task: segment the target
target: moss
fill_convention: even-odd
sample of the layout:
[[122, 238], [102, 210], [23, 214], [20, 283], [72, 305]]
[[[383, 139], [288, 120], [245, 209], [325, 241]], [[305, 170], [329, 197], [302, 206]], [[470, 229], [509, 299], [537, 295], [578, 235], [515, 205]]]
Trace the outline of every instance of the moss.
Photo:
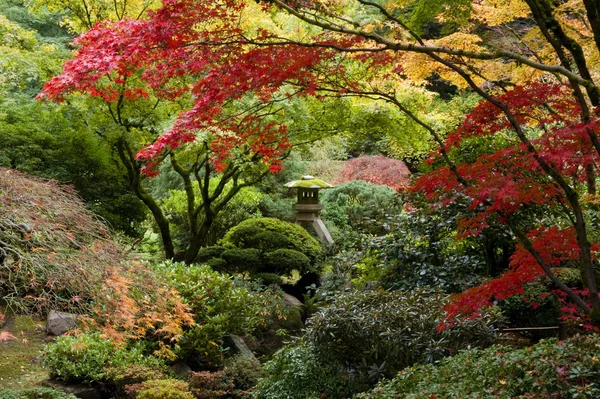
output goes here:
[[29, 388], [38, 385], [49, 377], [48, 372], [43, 368], [39, 359], [39, 355], [41, 350], [45, 344], [46, 335], [44, 331], [44, 322], [27, 316], [12, 316], [1, 331], [6, 331], [17, 338], [0, 344], [0, 386], [4, 389], [10, 389]]
[[310, 179], [308, 180], [296, 180], [290, 182], [284, 185], [290, 188], [330, 188], [334, 186], [320, 179]]

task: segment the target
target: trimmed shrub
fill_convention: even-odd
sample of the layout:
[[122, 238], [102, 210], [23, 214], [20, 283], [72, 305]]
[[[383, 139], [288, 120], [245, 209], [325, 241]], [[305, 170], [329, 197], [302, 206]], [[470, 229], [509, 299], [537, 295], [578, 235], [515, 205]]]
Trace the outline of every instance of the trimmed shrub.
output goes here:
[[[231, 272], [248, 273], [252, 275], [262, 273], [273, 273], [281, 275], [290, 275], [294, 269], [303, 274], [317, 270], [323, 251], [318, 241], [311, 236], [301, 227], [294, 224], [271, 218], [258, 218], [244, 221], [228, 232], [220, 243], [227, 248], [219, 257], [225, 261], [227, 270]], [[219, 263], [219, 268], [224, 267]]]
[[214, 258], [219, 258], [226, 249], [221, 246], [211, 246], [205, 247], [200, 249], [196, 258], [196, 263], [203, 263], [208, 261]]
[[[286, 238], [289, 243], [288, 249], [293, 249], [306, 255], [310, 260], [312, 264], [316, 264], [322, 257], [323, 251], [318, 241], [311, 236], [308, 232], [298, 225], [273, 218], [255, 218], [246, 220], [230, 230], [221, 241], [222, 245], [226, 247], [232, 247], [247, 248], [251, 247], [258, 248], [257, 242], [265, 248], [273, 249], [278, 247], [273, 243], [261, 243], [260, 240], [264, 240], [266, 236], [260, 233], [269, 232], [273, 232], [281, 235]], [[281, 238], [277, 235], [268, 236], [273, 240], [280, 240]]]
[[295, 269], [301, 271], [309, 270], [310, 266], [310, 259], [302, 253], [294, 250], [286, 249], [277, 249], [272, 252], [267, 253], [265, 257], [265, 263], [270, 271], [280, 274], [286, 274]]
[[236, 248], [226, 250], [222, 253], [221, 257], [226, 263], [228, 271], [233, 272], [242, 272], [246, 271], [252, 273], [259, 269], [261, 263], [260, 250], [253, 248], [246, 248], [242, 249]]
[[598, 359], [599, 335], [585, 337], [576, 337], [563, 342], [554, 339], [544, 340], [537, 344], [527, 348], [516, 350], [500, 346], [495, 346], [484, 350], [474, 349], [464, 351], [455, 356], [442, 360], [439, 365], [421, 365], [405, 369], [390, 381], [383, 382], [371, 391], [355, 396], [355, 398], [376, 399], [408, 398], [413, 399], [452, 398], [493, 398], [497, 399], [560, 398], [600, 398], [600, 363]]

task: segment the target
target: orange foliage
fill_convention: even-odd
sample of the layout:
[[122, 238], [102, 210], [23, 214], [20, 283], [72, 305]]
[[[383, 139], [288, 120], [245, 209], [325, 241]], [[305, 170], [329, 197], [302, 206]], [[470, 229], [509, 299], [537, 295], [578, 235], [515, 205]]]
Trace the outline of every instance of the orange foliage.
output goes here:
[[159, 349], [155, 351], [155, 355], [171, 359], [176, 357], [173, 351], [182, 335], [186, 326], [194, 325], [193, 315], [189, 309], [182, 301], [178, 292], [159, 279], [151, 270], [141, 263], [134, 264], [108, 268], [105, 282], [93, 305], [89, 316], [82, 317], [86, 329], [99, 329], [106, 337], [118, 342], [124, 342], [128, 340], [145, 339], [159, 343]]

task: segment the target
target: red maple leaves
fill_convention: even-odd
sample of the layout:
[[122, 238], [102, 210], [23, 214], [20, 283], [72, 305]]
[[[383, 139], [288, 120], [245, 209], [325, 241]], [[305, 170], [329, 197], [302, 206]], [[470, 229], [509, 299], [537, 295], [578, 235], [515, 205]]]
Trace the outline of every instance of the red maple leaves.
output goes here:
[[[461, 220], [458, 226], [461, 236], [480, 234], [488, 225], [490, 218], [497, 222], [505, 223], [531, 208], [543, 213], [551, 209], [568, 209], [569, 203], [564, 190], [542, 167], [539, 161], [546, 162], [575, 188], [586, 181], [586, 171], [589, 166], [596, 168], [598, 154], [592, 146], [588, 130], [600, 127], [598, 118], [587, 124], [581, 123], [581, 109], [572, 97], [567, 86], [556, 84], [534, 83], [515, 89], [497, 98], [511, 110], [517, 120], [527, 131], [529, 144], [508, 140], [499, 150], [481, 155], [472, 163], [458, 163], [454, 172], [450, 166], [440, 168], [417, 179], [411, 190], [424, 193], [426, 198], [442, 206], [451, 203], [459, 196], [471, 200], [470, 210], [475, 211], [474, 216]], [[544, 272], [530, 250], [525, 249], [521, 242], [511, 258], [511, 268], [500, 277], [457, 295], [448, 307], [447, 323], [458, 314], [474, 315], [481, 307], [522, 292], [523, 285], [539, 278]], [[527, 239], [546, 265], [552, 267], [579, 264], [581, 253], [575, 228], [547, 225], [537, 227], [526, 233]], [[497, 134], [509, 139], [512, 127], [501, 108], [487, 101], [479, 104], [456, 131], [449, 136], [445, 144], [449, 148], [459, 147], [464, 141], [477, 137], [491, 137]], [[592, 244], [592, 254], [600, 249], [597, 244]], [[456, 172], [463, 178], [465, 182], [458, 182]]]

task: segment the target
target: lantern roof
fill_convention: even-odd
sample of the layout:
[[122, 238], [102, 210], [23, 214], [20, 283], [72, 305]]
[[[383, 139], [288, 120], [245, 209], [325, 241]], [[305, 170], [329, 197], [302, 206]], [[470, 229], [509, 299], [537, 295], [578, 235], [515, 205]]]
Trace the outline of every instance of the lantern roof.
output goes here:
[[303, 176], [301, 180], [296, 180], [286, 183], [285, 186], [291, 188], [308, 188], [323, 189], [335, 187], [333, 185], [328, 183], [321, 179], [319, 179], [309, 175]]

